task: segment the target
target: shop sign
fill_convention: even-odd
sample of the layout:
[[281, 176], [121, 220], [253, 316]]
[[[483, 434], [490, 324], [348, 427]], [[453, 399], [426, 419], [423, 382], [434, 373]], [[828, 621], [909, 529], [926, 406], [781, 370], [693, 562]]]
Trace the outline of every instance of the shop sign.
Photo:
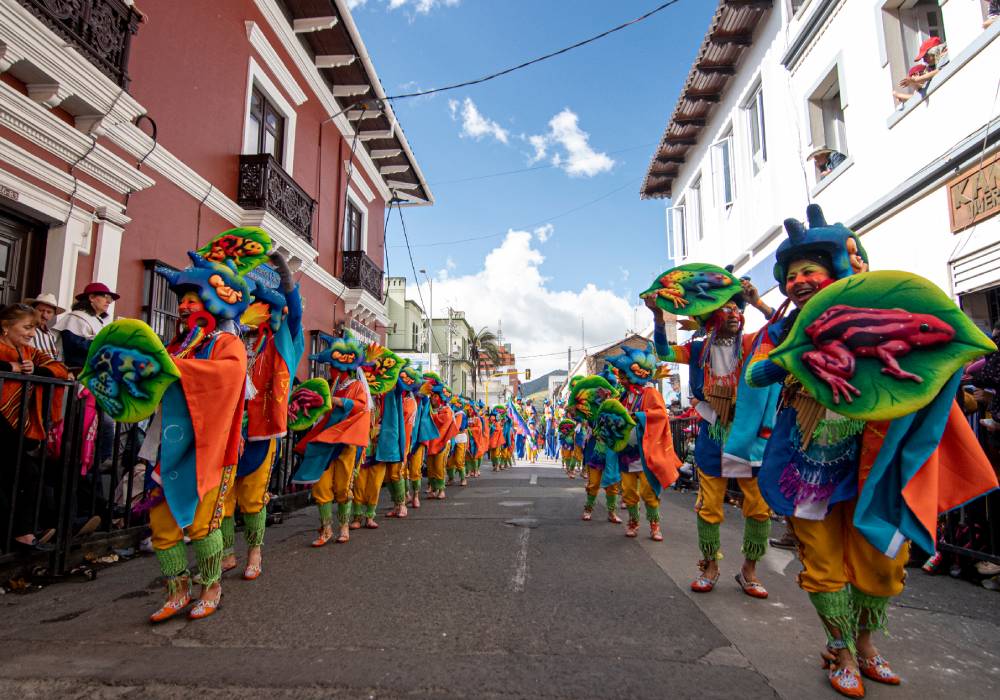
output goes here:
[[10, 200], [15, 201], [19, 201], [19, 194], [17, 191], [2, 185], [0, 185], [0, 197]]
[[357, 336], [369, 343], [379, 343], [379, 338], [378, 334], [371, 330], [356, 319], [351, 319], [349, 324], [352, 332]]
[[952, 232], [956, 233], [1000, 213], [1000, 152], [951, 180], [947, 185], [951, 228]]

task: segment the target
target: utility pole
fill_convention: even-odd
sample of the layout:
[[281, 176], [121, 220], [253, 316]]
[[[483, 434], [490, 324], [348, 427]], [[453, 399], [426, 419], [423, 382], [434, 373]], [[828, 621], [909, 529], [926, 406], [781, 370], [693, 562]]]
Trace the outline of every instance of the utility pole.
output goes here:
[[567, 382], [569, 378], [569, 373], [572, 372], [572, 348], [570, 347], [568, 348], [567, 369]]
[[453, 312], [451, 307], [449, 306], [447, 310], [448, 314], [447, 339], [447, 344], [448, 380], [448, 386], [453, 388], [453, 349], [452, 342], [453, 326], [452, 322]]

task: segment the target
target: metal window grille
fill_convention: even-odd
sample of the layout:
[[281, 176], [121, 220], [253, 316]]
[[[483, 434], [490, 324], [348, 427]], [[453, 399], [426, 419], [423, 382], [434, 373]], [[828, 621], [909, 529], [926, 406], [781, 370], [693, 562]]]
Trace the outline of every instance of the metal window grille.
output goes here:
[[144, 303], [142, 308], [143, 320], [150, 325], [165, 344], [171, 340], [175, 334], [176, 324], [178, 318], [177, 301], [176, 295], [170, 290], [167, 280], [154, 272], [157, 267], [172, 269], [177, 269], [158, 260], [143, 260], [145, 271], [144, 276], [143, 295]]

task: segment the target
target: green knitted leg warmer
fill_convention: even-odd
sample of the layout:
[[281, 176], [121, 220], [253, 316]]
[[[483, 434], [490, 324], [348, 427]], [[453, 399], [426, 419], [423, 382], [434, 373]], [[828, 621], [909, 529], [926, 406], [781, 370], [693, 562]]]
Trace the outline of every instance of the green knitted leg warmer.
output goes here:
[[467, 470], [465, 466], [463, 466], [456, 469], [456, 475], [460, 481], [466, 479], [466, 474]]
[[[854, 609], [851, 591], [846, 587], [838, 591], [830, 592], [809, 593], [809, 597], [823, 623], [827, 634], [828, 642], [833, 648], [848, 648], [853, 653], [855, 649], [855, 641], [857, 632], [856, 621], [856, 613]], [[832, 632], [833, 628], [840, 632], [839, 641]]]
[[709, 523], [701, 518], [700, 516], [696, 516], [698, 539], [699, 548], [705, 560], [721, 559], [721, 552], [720, 525], [717, 523]]
[[333, 502], [328, 503], [317, 504], [321, 527], [332, 525], [333, 517]]
[[391, 483], [391, 490], [393, 502], [397, 506], [405, 503], [406, 497], [406, 482], [402, 480]]
[[645, 504], [645, 508], [646, 518], [649, 523], [660, 523], [660, 511], [659, 506], [652, 506], [648, 504]]
[[453, 481], [455, 477], [455, 474], [456, 470], [452, 468], [447, 468], [446, 471], [448, 481]]
[[353, 505], [351, 501], [345, 501], [347, 502], [337, 504], [337, 515], [339, 524], [343, 526], [349, 524], [352, 514], [352, 507]]
[[445, 479], [440, 479], [435, 478], [433, 479], [429, 479], [433, 491], [440, 491], [444, 489], [445, 485]]
[[421, 488], [422, 481], [420, 478], [415, 480], [411, 480], [410, 483], [412, 491], [415, 496], [419, 496]]
[[638, 504], [627, 506], [627, 510], [631, 522], [638, 522], [640, 517], [639, 507]]
[[222, 571], [221, 563], [223, 555], [223, 539], [221, 531], [217, 529], [202, 539], [193, 541], [195, 553], [202, 585], [207, 588], [221, 579]]
[[596, 502], [597, 496], [588, 494], [586, 498], [585, 511], [592, 512], [594, 508]]
[[234, 554], [235, 530], [235, 518], [232, 516], [227, 516], [222, 519], [219, 530], [221, 531], [223, 544], [223, 556], [229, 556]]
[[766, 552], [771, 529], [771, 518], [760, 520], [746, 518], [744, 524], [742, 551], [747, 560], [756, 562], [763, 558]]
[[887, 611], [890, 598], [884, 597], [879, 597], [866, 594], [852, 587], [851, 590], [853, 607], [856, 614], [858, 630], [873, 632], [878, 631], [887, 632]]
[[266, 525], [267, 514], [266, 508], [256, 513], [246, 513], [243, 515], [244, 523], [244, 534], [249, 548], [261, 547], [263, 543]]
[[182, 541], [165, 550], [155, 550], [155, 554], [161, 569], [161, 573], [168, 578], [168, 585], [178, 577], [188, 575], [188, 568], [186, 547], [183, 541]]
[[369, 504], [365, 506], [364, 514], [366, 518], [374, 519], [376, 516], [376, 512], [377, 506], [373, 504]]
[[609, 513], [616, 512], [618, 502], [618, 498], [616, 494], [610, 494], [606, 493], [606, 506]]
[[364, 504], [359, 501], [354, 501], [351, 505], [351, 513], [348, 520], [352, 519], [360, 521], [360, 520], [364, 515], [366, 508]]

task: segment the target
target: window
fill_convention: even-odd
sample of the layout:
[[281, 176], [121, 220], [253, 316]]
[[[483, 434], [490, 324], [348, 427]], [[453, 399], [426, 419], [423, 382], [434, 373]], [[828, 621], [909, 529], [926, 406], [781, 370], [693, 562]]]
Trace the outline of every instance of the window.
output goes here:
[[767, 159], [763, 101], [763, 93], [759, 84], [745, 104], [745, 108], [748, 124], [749, 150], [751, 158], [752, 172], [756, 175], [762, 168]]
[[411, 330], [412, 339], [411, 346], [414, 351], [419, 349], [419, 325], [413, 322]]
[[882, 5], [885, 51], [885, 58], [889, 65], [892, 87], [896, 86], [914, 64], [921, 45], [927, 38], [936, 37], [946, 41], [941, 10], [938, 0], [889, 0]]
[[687, 258], [688, 254], [688, 243], [684, 213], [685, 209], [683, 197], [677, 206], [667, 207], [668, 249], [668, 257], [675, 261]]
[[347, 198], [345, 223], [344, 251], [364, 251], [364, 216], [359, 206], [354, 203], [351, 198]]
[[699, 241], [703, 239], [701, 195], [701, 176], [699, 175], [689, 187], [686, 196], [687, 206], [685, 210], [687, 220], [686, 225], [686, 229], [694, 239]]
[[[334, 340], [333, 336], [318, 330], [312, 330], [310, 333], [310, 355], [316, 355], [329, 348]], [[309, 377], [321, 377], [326, 379], [330, 379], [330, 365], [326, 363], [321, 363], [310, 359], [309, 364]]]
[[800, 10], [807, 4], [808, 4], [809, 0], [789, 0], [789, 4], [791, 12], [791, 16], [795, 16], [799, 14]]
[[143, 320], [149, 325], [165, 344], [171, 341], [176, 333], [176, 325], [178, 317], [177, 304], [177, 296], [170, 289], [167, 280], [161, 275], [154, 272], [157, 268], [173, 270], [178, 269], [156, 260], [144, 260], [145, 268], [143, 290], [144, 303], [142, 308]]
[[269, 154], [283, 164], [285, 129], [285, 119], [283, 115], [256, 85], [252, 88], [243, 149], [245, 154]]
[[735, 197], [732, 161], [732, 127], [729, 127], [720, 140], [712, 144], [711, 149], [715, 202], [716, 206], [724, 206], [728, 207], [733, 204]]
[[[845, 114], [844, 109], [846, 103], [841, 87], [839, 66], [835, 65], [814, 89], [808, 100], [809, 122], [813, 149], [830, 149], [827, 159], [814, 159], [817, 169], [817, 180], [821, 179], [843, 162], [849, 152], [847, 142]], [[820, 167], [821, 160], [828, 164]]]

